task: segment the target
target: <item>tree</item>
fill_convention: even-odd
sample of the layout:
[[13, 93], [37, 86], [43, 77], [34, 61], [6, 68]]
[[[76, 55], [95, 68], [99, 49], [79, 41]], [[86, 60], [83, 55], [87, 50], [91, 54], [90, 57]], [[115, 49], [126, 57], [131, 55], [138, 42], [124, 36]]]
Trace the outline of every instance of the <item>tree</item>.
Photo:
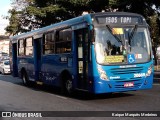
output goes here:
[[11, 36], [11, 34], [14, 35], [18, 33], [19, 31], [20, 33], [20, 22], [18, 16], [19, 13], [14, 9], [10, 10], [9, 11], [9, 12], [11, 15], [9, 19], [9, 24], [11, 24], [4, 29], [7, 31]]
[[160, 2], [158, 2], [155, 0], [109, 0], [109, 4], [112, 9], [118, 8], [118, 11], [122, 11], [129, 12], [138, 13], [142, 15], [147, 18], [149, 16], [153, 15], [154, 13], [154, 9], [152, 7], [154, 4], [156, 8], [157, 7], [160, 6]]
[[[17, 26], [21, 32], [28, 31], [42, 27], [66, 20], [72, 18], [82, 15], [82, 14], [84, 11], [91, 12], [99, 12], [107, 8], [105, 7], [108, 6], [108, 0], [98, 0], [100, 1], [94, 0], [13, 0], [13, 4], [15, 11], [22, 14], [18, 14], [17, 19], [19, 19], [20, 24], [19, 27]], [[7, 27], [6, 31], [11, 32], [8, 28], [12, 26], [12, 22], [9, 23], [11, 24]], [[11, 12], [11, 16], [12, 18], [12, 14]], [[95, 5], [96, 3], [96, 7]], [[98, 8], [97, 6], [98, 4]]]
[[152, 44], [153, 52], [155, 59], [155, 65], [157, 65], [157, 53], [156, 55], [157, 51], [157, 48], [160, 43], [160, 39], [159, 36], [160, 34], [159, 29], [160, 31], [159, 25], [158, 14], [155, 14], [151, 16], [150, 19], [151, 32], [152, 38]]
[[[105, 9], [105, 6], [108, 5], [108, 0], [98, 0], [100, 1], [94, 0], [44, 0], [34, 0], [34, 4], [31, 5], [26, 8], [26, 12], [30, 15], [32, 15], [34, 16], [36, 20], [41, 21], [40, 27], [41, 25], [41, 27], [49, 25], [54, 23], [59, 22], [72, 18], [82, 15], [82, 14], [84, 11], [93, 12], [91, 11], [99, 12], [103, 9]], [[94, 5], [97, 4], [98, 6], [98, 7]]]
[[24, 15], [25, 16], [23, 9], [24, 11], [27, 5], [28, 7], [28, 1], [31, 1], [29, 0], [11, 0], [13, 1], [12, 4], [12, 9], [11, 9], [7, 12], [11, 15], [6, 17], [9, 21], [9, 25], [5, 28], [6, 32], [10, 34], [11, 35], [17, 35], [15, 34], [26, 32], [27, 30], [25, 29], [23, 20], [25, 19]]

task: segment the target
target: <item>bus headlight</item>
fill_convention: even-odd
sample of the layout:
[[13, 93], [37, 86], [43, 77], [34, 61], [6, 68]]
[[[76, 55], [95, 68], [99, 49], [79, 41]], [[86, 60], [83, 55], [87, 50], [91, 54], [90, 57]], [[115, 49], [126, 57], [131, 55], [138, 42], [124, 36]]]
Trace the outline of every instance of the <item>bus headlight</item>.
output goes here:
[[148, 69], [146, 75], [146, 77], [150, 76], [152, 72], [152, 64]]
[[109, 80], [107, 75], [105, 71], [101, 68], [98, 68], [98, 71], [101, 79], [104, 80]]

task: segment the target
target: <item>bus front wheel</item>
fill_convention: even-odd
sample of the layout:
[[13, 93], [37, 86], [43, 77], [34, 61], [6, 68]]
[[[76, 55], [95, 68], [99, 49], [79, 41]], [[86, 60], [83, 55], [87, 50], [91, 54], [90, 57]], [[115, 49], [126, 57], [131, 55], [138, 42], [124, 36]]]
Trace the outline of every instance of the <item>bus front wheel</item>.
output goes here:
[[65, 81], [65, 88], [68, 94], [72, 94], [73, 90], [72, 89], [73, 85], [72, 87], [72, 81], [73, 80], [69, 79]]

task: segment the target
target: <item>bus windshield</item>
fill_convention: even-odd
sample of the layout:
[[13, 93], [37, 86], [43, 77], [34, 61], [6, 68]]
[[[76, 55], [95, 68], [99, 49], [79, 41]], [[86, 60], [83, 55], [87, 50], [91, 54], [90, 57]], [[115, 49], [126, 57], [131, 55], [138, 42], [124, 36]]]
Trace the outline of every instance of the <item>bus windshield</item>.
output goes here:
[[[105, 27], [99, 27], [95, 28], [95, 44], [96, 58], [98, 63], [101, 64], [120, 64], [137, 63], [141, 63], [146, 62], [150, 60], [150, 45], [149, 41], [150, 39], [147, 28], [145, 27], [137, 27], [136, 25], [136, 29], [135, 31], [135, 27], [114, 27], [114, 28], [103, 26]], [[130, 56], [131, 58], [132, 56], [132, 61], [128, 61]]]

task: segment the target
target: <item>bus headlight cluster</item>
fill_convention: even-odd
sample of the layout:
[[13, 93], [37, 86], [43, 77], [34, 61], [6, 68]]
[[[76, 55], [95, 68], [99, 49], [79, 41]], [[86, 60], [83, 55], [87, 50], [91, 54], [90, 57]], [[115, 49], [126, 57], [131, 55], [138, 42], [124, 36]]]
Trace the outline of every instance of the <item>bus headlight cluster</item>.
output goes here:
[[104, 80], [109, 80], [107, 75], [105, 71], [101, 68], [98, 68], [98, 71], [101, 79]]
[[146, 77], [150, 76], [152, 72], [152, 64], [148, 69], [146, 75]]

